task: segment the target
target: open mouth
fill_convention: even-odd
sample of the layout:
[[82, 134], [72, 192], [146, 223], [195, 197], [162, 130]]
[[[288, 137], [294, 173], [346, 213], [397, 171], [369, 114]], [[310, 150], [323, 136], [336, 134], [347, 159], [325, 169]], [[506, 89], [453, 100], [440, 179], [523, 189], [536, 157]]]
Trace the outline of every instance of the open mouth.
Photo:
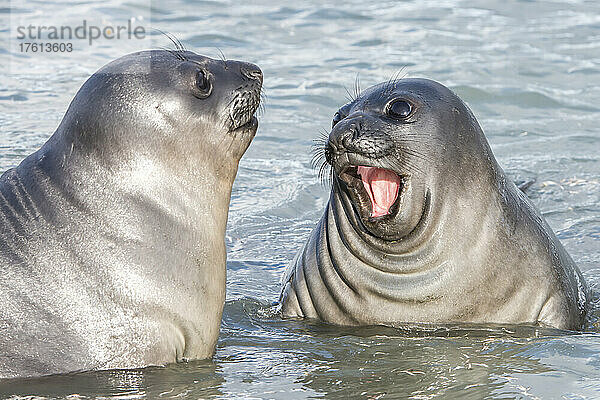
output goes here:
[[396, 213], [399, 206], [397, 204], [402, 192], [403, 184], [403, 178], [393, 171], [381, 168], [368, 166], [351, 166], [344, 170], [340, 177], [348, 186], [354, 190], [358, 202], [359, 207], [368, 212], [368, 216], [372, 218], [382, 217]]

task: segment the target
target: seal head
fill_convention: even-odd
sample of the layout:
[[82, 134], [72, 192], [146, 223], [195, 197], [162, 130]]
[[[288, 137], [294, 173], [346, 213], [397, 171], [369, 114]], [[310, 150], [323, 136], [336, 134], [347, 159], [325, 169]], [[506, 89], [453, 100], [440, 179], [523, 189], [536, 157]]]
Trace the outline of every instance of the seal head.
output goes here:
[[527, 197], [508, 180], [495, 160], [481, 129], [470, 110], [455, 94], [439, 83], [424, 79], [402, 79], [379, 84], [366, 90], [335, 114], [330, 135], [323, 149], [325, 158], [333, 172], [332, 192], [325, 213], [303, 248], [287, 270], [281, 297], [283, 316], [317, 318], [328, 322], [352, 325], [410, 323], [541, 323], [560, 328], [576, 328], [581, 326], [587, 303], [587, 290], [579, 271], [549, 227]]

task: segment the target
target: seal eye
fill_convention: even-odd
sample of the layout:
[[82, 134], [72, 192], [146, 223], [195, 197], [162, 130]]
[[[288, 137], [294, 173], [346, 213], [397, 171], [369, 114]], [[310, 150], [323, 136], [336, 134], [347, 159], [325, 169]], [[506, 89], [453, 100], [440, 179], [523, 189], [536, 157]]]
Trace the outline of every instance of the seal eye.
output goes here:
[[336, 112], [332, 121], [332, 129], [342, 118], [339, 112]]
[[403, 120], [408, 118], [411, 114], [413, 109], [412, 105], [408, 102], [404, 100], [395, 100], [388, 104], [386, 111], [387, 115], [393, 118]]
[[201, 97], [206, 97], [210, 94], [211, 88], [211, 84], [209, 79], [206, 73], [202, 70], [198, 70], [198, 71], [196, 75], [196, 82], [195, 84], [198, 91], [198, 96]]

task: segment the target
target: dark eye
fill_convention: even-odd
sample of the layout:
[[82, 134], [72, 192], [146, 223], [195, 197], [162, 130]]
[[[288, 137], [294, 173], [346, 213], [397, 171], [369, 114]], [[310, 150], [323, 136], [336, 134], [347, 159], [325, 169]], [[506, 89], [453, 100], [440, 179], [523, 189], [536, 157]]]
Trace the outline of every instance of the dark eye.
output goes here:
[[342, 118], [342, 117], [339, 112], [336, 112], [332, 121], [332, 129]]
[[408, 102], [404, 100], [395, 100], [388, 104], [386, 110], [386, 114], [390, 117], [403, 120], [407, 118], [411, 115], [413, 109], [412, 105]]
[[211, 88], [211, 84], [209, 79], [206, 73], [202, 70], [198, 70], [196, 77], [196, 87], [199, 92], [200, 97], [206, 97], [210, 94]]

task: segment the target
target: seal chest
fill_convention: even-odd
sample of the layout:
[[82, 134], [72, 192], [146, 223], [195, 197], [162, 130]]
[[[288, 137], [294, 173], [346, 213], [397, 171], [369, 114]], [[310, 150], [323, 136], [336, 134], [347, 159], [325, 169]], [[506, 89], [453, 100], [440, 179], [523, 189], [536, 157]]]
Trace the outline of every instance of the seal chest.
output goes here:
[[436, 324], [463, 323], [538, 324], [567, 329], [580, 329], [586, 313], [588, 292], [580, 272], [541, 215], [526, 196], [507, 179], [495, 160], [479, 124], [465, 104], [453, 93], [441, 84], [426, 79], [403, 79], [383, 83], [369, 88], [335, 114], [328, 140], [322, 149], [323, 157], [332, 170], [332, 191], [324, 214], [306, 243], [286, 271], [280, 299], [283, 316], [319, 319], [331, 323], [347, 325], [422, 323]]
[[0, 379], [95, 369], [134, 368], [213, 356], [225, 298], [226, 258], [224, 238], [231, 191], [239, 161], [254, 137], [258, 124], [255, 114], [260, 102], [262, 74], [257, 66], [244, 62], [212, 59], [185, 50], [161, 51], [136, 52], [111, 62], [88, 79], [76, 95], [57, 130], [43, 147], [0, 177], [0, 288], [5, 295], [0, 300]]

